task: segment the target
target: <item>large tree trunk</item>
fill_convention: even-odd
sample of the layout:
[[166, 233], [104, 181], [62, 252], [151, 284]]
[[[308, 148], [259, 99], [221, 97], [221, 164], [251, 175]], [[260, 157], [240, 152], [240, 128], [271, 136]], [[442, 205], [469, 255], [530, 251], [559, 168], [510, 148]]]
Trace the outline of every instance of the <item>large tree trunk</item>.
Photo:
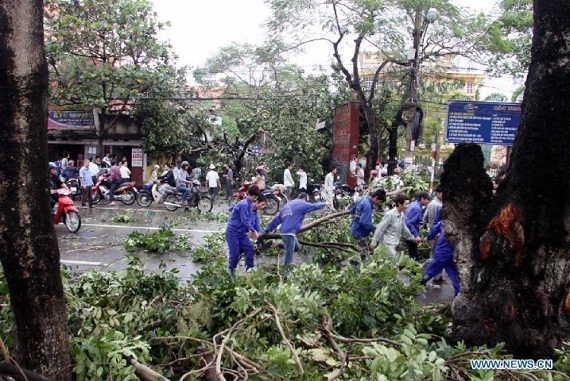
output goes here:
[[9, 288], [11, 308], [14, 316], [16, 347], [13, 353], [21, 366], [56, 380], [70, 380], [71, 374], [66, 309], [60, 272], [58, 245], [50, 215], [48, 178], [47, 127], [47, 108], [48, 74], [43, 48], [43, 2], [39, 0], [0, 0], [0, 258]]
[[[367, 164], [365, 170], [365, 179], [368, 179], [370, 171], [375, 168], [378, 155], [378, 128], [374, 111], [372, 107], [363, 106], [363, 110], [365, 115], [369, 130], [369, 149], [367, 153], [366, 152]], [[366, 102], [361, 100], [361, 104]]]
[[489, 184], [470, 153], [476, 149], [467, 144], [458, 147], [444, 168], [442, 179], [445, 203], [446, 233], [455, 246], [455, 258], [460, 271], [462, 291], [453, 304], [454, 336], [471, 344], [506, 342], [508, 349], [518, 357], [549, 358], [555, 349], [570, 339], [570, 148], [570, 124], [566, 114], [570, 108], [570, 5], [567, 0], [534, 0], [534, 32], [531, 61], [523, 105], [523, 112], [507, 176], [493, 201], [482, 190], [488, 190]]

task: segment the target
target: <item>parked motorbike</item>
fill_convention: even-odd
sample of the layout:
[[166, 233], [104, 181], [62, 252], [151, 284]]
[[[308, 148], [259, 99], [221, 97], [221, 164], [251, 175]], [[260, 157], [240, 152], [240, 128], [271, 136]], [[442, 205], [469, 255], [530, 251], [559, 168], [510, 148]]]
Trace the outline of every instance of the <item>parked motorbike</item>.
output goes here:
[[[130, 205], [134, 203], [137, 199], [138, 191], [135, 186], [137, 182], [131, 181], [122, 183], [114, 192], [114, 200], [123, 202], [126, 205]], [[107, 180], [104, 174], [99, 174], [97, 183], [92, 187], [93, 203], [96, 204], [100, 202], [103, 198], [109, 201], [110, 197], [110, 184]]]
[[[266, 196], [267, 200], [266, 206], [263, 210], [265, 214], [273, 215], [277, 213], [279, 210], [282, 199], [281, 197], [287, 197], [279, 191], [281, 190], [265, 190], [261, 193]], [[252, 183], [245, 182], [230, 198], [229, 202], [229, 206], [231, 206], [242, 200], [247, 196], [247, 192], [251, 184]], [[275, 194], [277, 193], [281, 196], [279, 197]]]
[[70, 191], [70, 196], [72, 200], [75, 200], [77, 196], [77, 198], [81, 199], [81, 187], [79, 181], [79, 179], [75, 178], [69, 178], [65, 183], [69, 189]]
[[75, 233], [78, 231], [81, 225], [81, 218], [79, 214], [78, 209], [74, 206], [73, 201], [69, 196], [71, 193], [68, 189], [62, 188], [52, 191], [58, 195], [58, 200], [57, 209], [53, 217], [53, 221], [56, 226], [61, 220], [70, 232]]
[[334, 191], [333, 206], [337, 210], [344, 208], [353, 202], [353, 195], [354, 193], [347, 184], [343, 184], [338, 181], [333, 183], [334, 187]]
[[193, 193], [190, 197], [191, 204], [183, 205], [182, 200], [183, 192], [167, 190], [163, 203], [166, 209], [173, 212], [179, 208], [189, 209], [195, 207], [202, 213], [210, 212], [213, 207], [213, 202], [210, 196], [200, 191], [200, 182], [193, 179], [191, 192]]
[[139, 191], [136, 199], [137, 203], [142, 207], [147, 207], [151, 205], [153, 201], [158, 203], [162, 200], [162, 196], [158, 190], [160, 182], [156, 182], [152, 184], [145, 184], [144, 189]]
[[284, 192], [285, 190], [285, 186], [281, 184], [273, 184], [275, 185], [271, 186], [271, 191], [273, 191], [273, 194], [278, 198], [279, 202], [279, 209], [281, 209], [289, 200], [287, 196], [286, 196]]

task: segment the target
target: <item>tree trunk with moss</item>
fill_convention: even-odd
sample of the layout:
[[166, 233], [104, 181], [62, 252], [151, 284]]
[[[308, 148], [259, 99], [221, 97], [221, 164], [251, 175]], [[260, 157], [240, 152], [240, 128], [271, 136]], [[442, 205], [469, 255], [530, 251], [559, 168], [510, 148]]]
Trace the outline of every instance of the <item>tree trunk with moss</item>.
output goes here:
[[49, 377], [53, 380], [71, 380], [71, 373], [66, 308], [60, 271], [58, 244], [51, 218], [48, 180], [47, 119], [48, 72], [43, 49], [44, 44], [43, 23], [43, 2], [39, 0], [2, 0], [0, 4], [0, 230], [0, 258], [10, 295], [10, 304], [14, 319], [15, 350], [10, 351], [22, 367]]
[[534, 0], [534, 32], [531, 61], [523, 105], [523, 112], [506, 178], [501, 184], [495, 197], [491, 196], [491, 184], [482, 167], [483, 157], [479, 148], [471, 144], [459, 145], [444, 166], [441, 182], [444, 187], [444, 217], [447, 237], [455, 246], [455, 258], [460, 274], [462, 290], [453, 305], [454, 337], [470, 344], [477, 344], [505, 342], [509, 351], [519, 358], [551, 358], [555, 349], [570, 339], [570, 148], [570, 124], [567, 113], [570, 107], [570, 3], [564, 0]]

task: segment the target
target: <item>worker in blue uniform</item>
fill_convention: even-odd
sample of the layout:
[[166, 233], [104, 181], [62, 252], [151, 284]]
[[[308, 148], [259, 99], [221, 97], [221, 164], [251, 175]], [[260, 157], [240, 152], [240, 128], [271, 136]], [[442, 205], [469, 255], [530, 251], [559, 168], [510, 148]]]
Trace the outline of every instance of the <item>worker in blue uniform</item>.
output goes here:
[[303, 192], [296, 199], [289, 202], [281, 209], [278, 215], [274, 217], [265, 230], [265, 233], [269, 233], [281, 225], [280, 233], [283, 241], [285, 254], [284, 265], [286, 266], [292, 263], [294, 253], [299, 251], [300, 247], [299, 242], [296, 236], [302, 225], [303, 220], [306, 214], [312, 211], [324, 208], [328, 204], [321, 202], [312, 204], [307, 202], [308, 198], [307, 194]]
[[231, 215], [226, 230], [226, 239], [229, 250], [229, 271], [233, 274], [238, 264], [240, 253], [244, 252], [245, 258], [246, 271], [254, 266], [254, 248], [249, 238], [257, 240], [259, 233], [259, 218], [256, 221], [257, 213], [254, 209], [254, 205], [261, 193], [257, 186], [250, 186], [246, 197], [231, 208]]

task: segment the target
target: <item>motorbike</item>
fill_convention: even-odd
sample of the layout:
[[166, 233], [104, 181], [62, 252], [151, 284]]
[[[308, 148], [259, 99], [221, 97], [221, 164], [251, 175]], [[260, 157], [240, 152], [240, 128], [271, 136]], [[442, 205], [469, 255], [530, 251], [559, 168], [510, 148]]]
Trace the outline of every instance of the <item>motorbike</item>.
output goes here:
[[136, 200], [139, 206], [143, 207], [147, 207], [151, 205], [153, 201], [159, 203], [161, 202], [162, 196], [158, 190], [160, 182], [155, 182], [152, 184], [145, 184], [144, 189], [140, 190], [138, 193]]
[[56, 226], [61, 220], [70, 232], [75, 233], [80, 229], [81, 223], [81, 218], [79, 214], [78, 209], [74, 206], [73, 201], [69, 196], [72, 193], [67, 189], [62, 188], [54, 191], [58, 196], [58, 204], [57, 209], [53, 215], [53, 221]]
[[[272, 215], [276, 214], [279, 211], [280, 205], [282, 202], [282, 197], [287, 197], [279, 190], [265, 190], [261, 193], [266, 196], [267, 200], [266, 206], [263, 210], [265, 214]], [[229, 202], [229, 206], [234, 205], [245, 198], [248, 190], [251, 183], [245, 182], [230, 198]], [[280, 195], [280, 197], [277, 196], [276, 193]]]
[[279, 201], [279, 209], [283, 208], [285, 204], [289, 202], [288, 198], [284, 192], [285, 190], [285, 186], [281, 184], [273, 184], [275, 185], [271, 186], [271, 190], [275, 196], [276, 196]]
[[338, 181], [333, 183], [334, 187], [334, 192], [333, 205], [336, 210], [339, 210], [339, 208], [344, 208], [354, 201], [353, 198], [354, 193], [347, 184], [343, 184]]
[[[114, 192], [114, 199], [122, 202], [126, 205], [132, 205], [136, 200], [138, 195], [138, 191], [135, 186], [137, 182], [131, 181], [122, 183]], [[97, 183], [92, 186], [93, 202], [95, 204], [99, 203], [103, 198], [109, 201], [110, 197], [110, 184], [106, 178], [104, 174], [99, 174]]]
[[72, 200], [74, 200], [77, 198], [81, 199], [81, 187], [79, 181], [79, 179], [75, 178], [69, 178], [65, 183], [69, 189], [70, 191], [70, 195]]
[[183, 192], [179, 191], [166, 190], [166, 195], [163, 203], [166, 209], [170, 211], [174, 211], [180, 208], [190, 209], [196, 207], [201, 213], [206, 213], [211, 211], [213, 207], [213, 202], [210, 196], [200, 191], [200, 182], [197, 180], [193, 180], [191, 184], [192, 186], [191, 193], [193, 193], [190, 198], [192, 204], [183, 205], [182, 200]]
[[313, 183], [312, 186], [313, 190], [312, 191], [312, 195], [315, 203], [316, 202], [320, 202], [322, 197], [321, 194], [321, 184], [319, 183]]

